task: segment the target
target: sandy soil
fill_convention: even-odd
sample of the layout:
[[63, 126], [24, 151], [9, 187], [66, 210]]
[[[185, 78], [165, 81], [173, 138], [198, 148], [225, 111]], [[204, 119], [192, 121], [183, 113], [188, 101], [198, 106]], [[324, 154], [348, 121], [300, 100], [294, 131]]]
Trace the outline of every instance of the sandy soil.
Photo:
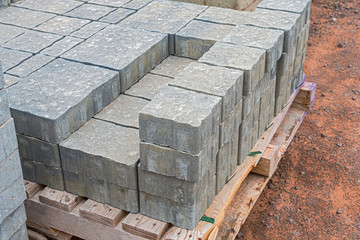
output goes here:
[[311, 19], [311, 28], [304, 71], [307, 75], [307, 81], [317, 83], [316, 101], [313, 108], [306, 117], [284, 157], [281, 161], [278, 169], [254, 207], [238, 236], [243, 239], [360, 239], [360, 0], [341, 1], [331, 0], [313, 0]]

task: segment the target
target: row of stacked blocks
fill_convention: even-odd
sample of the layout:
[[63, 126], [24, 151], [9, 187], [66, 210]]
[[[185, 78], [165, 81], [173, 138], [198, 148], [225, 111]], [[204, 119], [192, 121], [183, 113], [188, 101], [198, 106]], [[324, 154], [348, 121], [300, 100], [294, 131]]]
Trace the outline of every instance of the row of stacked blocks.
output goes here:
[[4, 86], [4, 82], [1, 61], [0, 64], [0, 240], [23, 240], [28, 239], [25, 222], [26, 222], [26, 217], [24, 203], [25, 197], [25, 191], [23, 177], [21, 167], [19, 154], [16, 137], [14, 122], [10, 115], [7, 92]]
[[[137, 212], [185, 228], [192, 229], [233, 174], [237, 166], [241, 164], [273, 118], [285, 105], [291, 94], [300, 84], [309, 28], [310, 0], [264, 0], [253, 13], [220, 8], [158, 0], [136, 10], [117, 24], [111, 24], [63, 53], [47, 55], [47, 49], [53, 48], [55, 44], [43, 49], [17, 44], [22, 34], [0, 46], [0, 51], [29, 52], [35, 57], [48, 59], [40, 68], [25, 76], [14, 85], [8, 87], [12, 115], [15, 120], [23, 171], [26, 179], [80, 195], [132, 212]], [[8, 67], [7, 75], [12, 76], [29, 66], [26, 60], [15, 67]], [[91, 3], [84, 3], [71, 12]], [[75, 19], [77, 14], [69, 14]]]

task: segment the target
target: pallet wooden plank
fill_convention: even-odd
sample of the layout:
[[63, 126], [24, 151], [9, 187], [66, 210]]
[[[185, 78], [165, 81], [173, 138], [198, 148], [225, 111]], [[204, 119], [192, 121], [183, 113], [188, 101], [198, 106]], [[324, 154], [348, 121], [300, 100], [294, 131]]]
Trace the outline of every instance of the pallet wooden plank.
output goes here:
[[309, 82], [305, 82], [301, 88], [301, 89], [294, 102], [303, 105], [307, 105], [310, 109], [313, 105], [315, 100], [316, 87], [316, 84], [314, 83]]
[[152, 239], [157, 240], [161, 238], [166, 230], [170, 227], [170, 224], [157, 220], [150, 218], [139, 213], [137, 214], [133, 214], [131, 213], [127, 215], [122, 223], [123, 229], [135, 235], [149, 239]]
[[272, 175], [275, 171], [277, 167], [277, 161], [279, 153], [279, 147], [275, 145], [269, 144], [263, 154], [257, 166], [252, 169], [252, 172], [259, 174], [264, 176], [271, 177]]
[[108, 205], [99, 203], [94, 201], [90, 199], [89, 199], [85, 201], [85, 203], [79, 208], [80, 216], [81, 216], [90, 220], [98, 222], [106, 225], [114, 228], [127, 213], [125, 211], [112, 207]]
[[27, 197], [27, 198], [31, 198], [39, 191], [44, 188], [44, 186], [27, 180], [24, 180], [25, 189]]
[[71, 240], [73, 236], [71, 235], [60, 231], [49, 227], [28, 221], [26, 223], [27, 227], [35, 230], [38, 232], [39, 232], [47, 237], [48, 237], [55, 240]]
[[28, 234], [29, 238], [29, 240], [49, 240], [41, 234], [29, 229], [27, 229]]
[[68, 193], [64, 191], [61, 191], [46, 187], [41, 193], [39, 196], [39, 199], [41, 202], [49, 205], [69, 212], [73, 210], [81, 201], [82, 197]]
[[84, 239], [91, 240], [125, 240], [132, 239], [136, 240], [141, 238], [133, 235], [123, 230], [121, 222], [114, 228], [105, 225], [100, 223], [89, 220], [80, 216], [79, 211], [80, 206], [86, 201], [84, 200], [70, 212], [65, 211], [56, 207], [52, 207], [39, 201], [39, 197], [40, 193], [36, 193], [34, 197], [25, 201], [25, 206], [27, 214], [27, 220], [39, 224], [48, 226]]

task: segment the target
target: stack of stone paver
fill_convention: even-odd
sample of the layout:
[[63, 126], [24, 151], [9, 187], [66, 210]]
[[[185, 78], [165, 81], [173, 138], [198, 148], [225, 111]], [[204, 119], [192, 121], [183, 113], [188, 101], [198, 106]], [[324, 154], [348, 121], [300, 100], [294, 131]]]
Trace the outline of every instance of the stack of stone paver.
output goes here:
[[1, 63], [0, 64], [0, 239], [5, 240], [10, 240], [27, 239], [27, 234], [25, 222], [26, 222], [26, 217], [24, 205], [25, 195], [25, 191], [23, 178], [21, 168], [19, 153], [17, 146], [16, 136], [14, 122], [10, 115], [7, 93], [6, 89], [4, 87], [4, 82]]
[[63, 1], [26, 0], [0, 10], [0, 58], [3, 62], [5, 85], [8, 91], [11, 114], [14, 119], [23, 171], [26, 179], [93, 199], [132, 212], [137, 212], [185, 228], [193, 228], [220, 191], [247, 156], [258, 139], [287, 102], [301, 81], [309, 28], [310, 0], [263, 0], [254, 12], [244, 12], [231, 9], [205, 6], [165, 0], [116, 0]]

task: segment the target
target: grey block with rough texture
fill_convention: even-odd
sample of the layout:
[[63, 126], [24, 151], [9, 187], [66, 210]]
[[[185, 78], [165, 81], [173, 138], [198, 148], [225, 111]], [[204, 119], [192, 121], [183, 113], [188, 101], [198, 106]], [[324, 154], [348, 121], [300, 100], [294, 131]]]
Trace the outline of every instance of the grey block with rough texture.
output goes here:
[[62, 165], [64, 171], [79, 173], [99, 179], [128, 188], [137, 189], [137, 167], [139, 160], [139, 143], [138, 130], [130, 128], [123, 127], [96, 119], [92, 119], [60, 144], [60, 149]]
[[[65, 53], [62, 57], [81, 62], [93, 64], [117, 70], [120, 72], [121, 85], [121, 92], [123, 92], [129, 88], [142, 77], [165, 58], [168, 56], [167, 35], [161, 33], [149, 32], [141, 30], [111, 25], [93, 36], [74, 48]], [[136, 45], [132, 44], [136, 41]], [[108, 54], [103, 54], [105, 52]]]
[[144, 98], [150, 100], [152, 99], [165, 88], [172, 79], [172, 78], [157, 75], [149, 73], [150, 74], [147, 74], [129, 89], [124, 93], [133, 96]]
[[242, 119], [244, 119], [253, 111], [254, 103], [254, 99], [253, 94], [256, 94], [254, 93], [251, 94], [246, 96], [243, 96], [242, 103], [243, 103], [242, 112]]
[[260, 49], [253, 48], [225, 43], [218, 42], [206, 53], [199, 59], [199, 62], [207, 63], [209, 64], [228, 67], [243, 70], [244, 72], [244, 77], [243, 94], [248, 95], [262, 77], [265, 71], [265, 51]]
[[[182, 228], [193, 229], [199, 221], [205, 212], [207, 207], [207, 199], [208, 198], [204, 197], [192, 205], [182, 205], [165, 198], [145, 193], [140, 191], [139, 193], [140, 201], [140, 213], [142, 214], [162, 221], [171, 223]], [[203, 196], [207, 195], [204, 191]]]
[[230, 141], [231, 147], [230, 164], [230, 175], [232, 176], [234, 173], [237, 167], [238, 160], [239, 136], [239, 129], [237, 129], [233, 134], [233, 135]]
[[170, 55], [169, 56], [153, 69], [150, 71], [151, 73], [169, 77], [174, 78], [177, 74], [181, 73], [183, 69], [191, 63], [196, 61], [191, 59]]
[[115, 10], [115, 8], [91, 4], [84, 4], [64, 14], [68, 16], [76, 18], [86, 19], [93, 20], [93, 21], [98, 20], [111, 12]]
[[1, 10], [0, 19], [0, 23], [8, 24], [26, 28], [32, 28], [50, 19], [51, 18], [56, 16], [56, 15], [48, 13], [39, 12], [21, 8], [13, 7], [9, 7]]
[[24, 240], [28, 240], [28, 236], [27, 227], [25, 223], [20, 229], [9, 238], [9, 240], [20, 240], [18, 239]]
[[86, 39], [90, 37], [101, 30], [110, 25], [108, 23], [98, 22], [93, 21], [93, 22], [90, 23], [86, 25], [80, 29], [70, 34], [72, 36]]
[[129, 0], [91, 0], [87, 1], [90, 3], [94, 3], [94, 4], [107, 6], [116, 7], [121, 7], [125, 4], [129, 2]]
[[[217, 170], [216, 177], [216, 194], [220, 193], [221, 189], [224, 187], [228, 180], [231, 176], [230, 171], [230, 159], [231, 149], [231, 144], [229, 143], [224, 146], [230, 146], [230, 147], [226, 147], [226, 151], [229, 152], [227, 155], [229, 158], [224, 165]], [[220, 152], [219, 153], [220, 155]]]
[[63, 176], [62, 169], [57, 167], [51, 167], [43, 164], [43, 163], [23, 158], [21, 158], [21, 163], [24, 179], [41, 184], [60, 190], [65, 190], [64, 184], [64, 180]]
[[19, 77], [13, 76], [8, 74], [4, 74], [4, 76], [5, 86], [3, 87], [7, 88], [17, 83], [21, 80]]
[[2, 68], [2, 64], [0, 60], [0, 91], [3, 87], [4, 89], [5, 82]]
[[220, 147], [224, 146], [224, 144], [228, 143], [232, 135], [235, 130], [235, 110], [233, 110], [228, 116], [220, 125]]
[[213, 23], [195, 20], [193, 20], [178, 32], [175, 35], [175, 53], [176, 55], [190, 58], [194, 59], [198, 59], [213, 46], [214, 43], [220, 41], [225, 37], [233, 30], [234, 26]]
[[220, 104], [221, 98], [207, 95], [173, 87], [166, 87], [163, 91], [156, 96], [152, 101], [141, 110], [140, 115], [140, 139], [145, 142], [152, 143], [163, 146], [168, 146], [174, 149], [187, 152], [196, 155], [206, 146], [211, 136], [217, 130], [212, 127], [218, 125], [220, 121]]
[[18, 179], [13, 182], [10, 186], [1, 192], [0, 193], [0, 224], [23, 203], [26, 197], [25, 192], [23, 177], [19, 177]]
[[216, 160], [216, 173], [219, 173], [220, 171], [224, 171], [224, 166], [226, 165], [230, 166], [229, 164], [230, 160], [231, 150], [231, 146], [230, 142], [228, 142], [221, 147], [220, 147]]
[[[17, 209], [6, 218], [4, 220], [0, 225], [0, 239], [4, 240], [8, 240], [14, 234], [25, 224], [26, 220], [26, 216], [24, 204], [21, 204]], [[20, 238], [19, 238], [18, 240], [24, 240]], [[10, 200], [9, 198], [8, 201]]]
[[240, 164], [245, 160], [248, 155], [250, 151], [252, 146], [251, 145], [251, 136], [249, 133], [249, 135], [245, 137], [240, 140], [240, 137], [239, 140], [238, 157], [238, 165], [242, 165]]
[[296, 38], [298, 34], [299, 30], [300, 15], [298, 14], [286, 12], [270, 10], [257, 8], [253, 13], [248, 16], [245, 22], [246, 25], [250, 25], [255, 26], [266, 28], [284, 30], [284, 51], [287, 52], [296, 42]]
[[121, 94], [121, 95], [94, 117], [94, 118], [115, 123], [124, 126], [139, 128], [139, 112], [145, 105], [149, 103], [149, 101], [144, 99], [125, 95]]
[[6, 42], [18, 36], [26, 31], [26, 29], [17, 27], [15, 26], [8, 25], [2, 24], [0, 24], [0, 33], [1, 31], [0, 40], [0, 45], [4, 44]]
[[37, 53], [41, 51], [43, 49], [50, 46], [51, 45], [62, 38], [61, 36], [53, 34], [28, 30], [23, 34], [11, 40], [4, 44], [3, 43], [3, 47], [6, 47], [12, 49], [29, 52], [33, 53]]
[[75, 46], [84, 41], [83, 39], [70, 36], [66, 36], [66, 37], [54, 43], [54, 44], [47, 48], [42, 51], [41, 50], [41, 54], [48, 55], [52, 56], [57, 57], [61, 55]]
[[80, 19], [67, 17], [65, 16], [58, 16], [56, 17], [51, 19], [34, 28], [36, 30], [63, 35], [68, 35], [73, 32], [79, 29], [90, 22], [89, 20]]
[[22, 176], [22, 172], [21, 167], [19, 154], [18, 150], [14, 150], [13, 152], [3, 159], [0, 160], [0, 167], [1, 171], [0, 172], [0, 192], [4, 191], [7, 188], [17, 179]]
[[[4, 88], [3, 90], [0, 86], [0, 126], [2, 125], [9, 120], [11, 116], [10, 115], [9, 105], [8, 100], [7, 92]], [[0, 79], [2, 74], [0, 72]], [[0, 70], [1, 72], [1, 67]], [[3, 84], [2, 86], [4, 86]]]
[[63, 14], [66, 12], [83, 4], [83, 3], [79, 1], [67, 0], [58, 1], [40, 0], [25, 0], [27, 1], [22, 1], [15, 5], [20, 7], [32, 9], [38, 11], [50, 12], [58, 14]]
[[114, 184], [88, 176], [81, 174], [64, 171], [64, 176], [66, 188], [66, 191], [79, 195], [84, 196], [91, 199], [102, 203], [107, 204], [120, 209], [134, 213], [136, 213], [139, 211], [138, 190], [130, 189], [125, 188], [118, 185]]
[[169, 50], [170, 54], [174, 54], [174, 34], [177, 32], [192, 20], [199, 14], [208, 7], [197, 5], [179, 2], [175, 2], [162, 0], [158, 0], [152, 2], [137, 12], [120, 23], [121, 25], [153, 31], [170, 34], [169, 39]]
[[38, 162], [42, 163], [50, 167], [56, 167], [61, 168], [61, 164], [59, 148], [58, 144], [53, 144], [31, 137], [20, 134], [17, 134], [17, 138], [18, 142], [20, 157], [28, 159]]
[[240, 70], [231, 69], [194, 62], [190, 64], [168, 84], [171, 86], [179, 87], [185, 89], [210, 95], [221, 97], [222, 101], [222, 109], [221, 120], [222, 122], [229, 117], [230, 113], [234, 110], [235, 106], [242, 97], [243, 77], [243, 72]]
[[60, 59], [57, 59], [30, 75], [15, 85], [8, 89], [9, 101], [11, 113], [15, 120], [17, 132], [53, 143], [59, 143], [67, 137], [97, 113], [105, 106], [112, 102], [119, 95], [119, 77], [117, 72]]
[[215, 198], [216, 194], [216, 175], [214, 175], [211, 179], [211, 180], [209, 179], [208, 187], [207, 204], [207, 208], [209, 208], [213, 202]]
[[8, 119], [4, 124], [0, 126], [0, 141], [1, 145], [0, 150], [0, 160], [1, 160], [5, 158], [9, 155], [16, 149], [17, 149], [17, 142], [15, 132], [15, 128], [13, 119]]
[[[2, 68], [3, 72], [5, 72], [10, 69], [14, 67], [26, 59], [27, 59], [32, 56], [32, 54], [16, 50], [13, 50], [0, 47], [0, 57], [2, 64]], [[11, 58], [8, 57], [11, 56]]]
[[17, 77], [23, 78], [34, 72], [42, 67], [55, 59], [54, 57], [49, 56], [41, 54], [37, 54], [26, 60], [20, 64], [6, 72], [12, 75], [19, 76]]
[[175, 150], [167, 147], [163, 147], [148, 143], [144, 142], [140, 142], [140, 167], [145, 170], [151, 172], [191, 182], [197, 182], [203, 177], [207, 170], [211, 161], [211, 146], [210, 144], [197, 155], [193, 155], [185, 152]]
[[154, 0], [133, 0], [123, 6], [124, 7], [131, 9], [137, 10], [141, 8], [142, 8]]
[[122, 8], [120, 8], [116, 10], [103, 17], [98, 21], [103, 22], [115, 24], [118, 23], [132, 14], [136, 12], [135, 10], [126, 9]]
[[284, 35], [283, 31], [279, 30], [271, 29], [266, 29], [257, 27], [241, 25], [236, 27], [233, 31], [224, 38], [223, 41], [239, 45], [241, 45], [263, 49], [266, 51], [266, 67], [265, 71], [270, 72], [274, 67], [281, 56], [283, 48]]
[[195, 18], [197, 19], [205, 21], [223, 24], [231, 25], [235, 26], [238, 25], [242, 25], [247, 17], [250, 13], [251, 12], [241, 11], [231, 9], [216, 7], [211, 6], [198, 16]]

